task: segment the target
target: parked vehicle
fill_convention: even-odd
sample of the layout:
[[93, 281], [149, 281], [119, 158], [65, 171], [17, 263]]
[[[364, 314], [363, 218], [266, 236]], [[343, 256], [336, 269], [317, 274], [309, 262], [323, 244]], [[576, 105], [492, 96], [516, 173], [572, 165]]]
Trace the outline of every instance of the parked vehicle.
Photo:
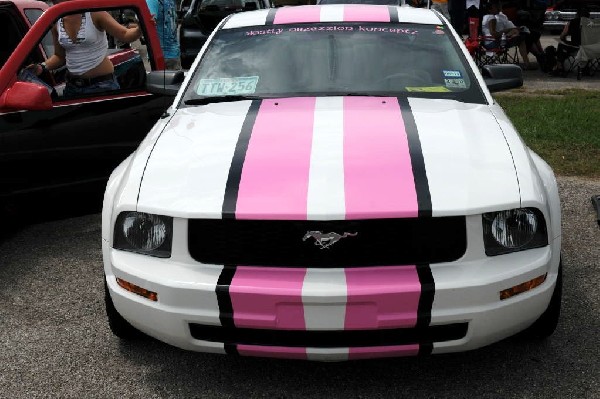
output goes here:
[[183, 15], [179, 33], [182, 66], [187, 69], [189, 68], [212, 31], [220, 23], [222, 19], [231, 14], [246, 11], [269, 8], [272, 6], [269, 0], [192, 0], [189, 6], [183, 6], [186, 11]]
[[[557, 185], [551, 168], [525, 145], [490, 91], [520, 87], [524, 81], [517, 65], [484, 65], [482, 76], [455, 31], [431, 10], [392, 6], [330, 5], [287, 7], [232, 15], [219, 26], [181, 85], [168, 114], [155, 125], [136, 152], [114, 171], [106, 189], [102, 218], [102, 241], [108, 322], [115, 336], [130, 340], [143, 333], [186, 350], [330, 361], [462, 351], [481, 347], [518, 333], [540, 338], [552, 334], [558, 321], [561, 299], [561, 217]], [[166, 77], [174, 86], [181, 73]]]
[[560, 33], [563, 29], [567, 22], [575, 18], [576, 17], [577, 9], [581, 7], [586, 7], [590, 12], [590, 18], [600, 18], [600, 0], [564, 0], [559, 2], [548, 8], [545, 14], [544, 27], [555, 33]]
[[26, 198], [34, 198], [39, 208], [44, 202], [42, 195], [58, 195], [65, 200], [77, 197], [64, 195], [68, 192], [80, 195], [90, 191], [97, 192], [98, 205], [110, 172], [132, 152], [167, 107], [169, 100], [146, 91], [146, 69], [138, 51], [130, 47], [109, 49], [109, 56], [122, 89], [101, 95], [65, 98], [62, 94], [65, 84], [65, 69], [44, 73], [39, 80], [23, 81], [23, 70], [28, 65], [41, 62], [55, 52], [50, 28], [61, 15], [78, 10], [117, 10], [134, 12], [143, 29], [149, 56], [149, 67], [155, 70], [165, 68], [156, 31], [144, 0], [73, 0], [48, 7], [43, 1], [11, 0], [0, 3], [0, 148], [0, 169], [2, 173], [0, 188], [0, 210], [19, 204]]

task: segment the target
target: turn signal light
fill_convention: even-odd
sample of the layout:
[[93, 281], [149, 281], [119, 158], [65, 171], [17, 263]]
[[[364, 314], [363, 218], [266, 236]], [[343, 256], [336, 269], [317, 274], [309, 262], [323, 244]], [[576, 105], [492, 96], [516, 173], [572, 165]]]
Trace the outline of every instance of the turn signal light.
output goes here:
[[546, 280], [547, 274], [544, 274], [533, 279], [512, 287], [504, 290], [500, 292], [500, 300], [504, 300], [516, 295], [517, 295], [530, 290], [542, 284]]
[[157, 301], [157, 293], [145, 289], [134, 284], [128, 282], [119, 278], [116, 278], [118, 285], [128, 291], [146, 298], [153, 301]]

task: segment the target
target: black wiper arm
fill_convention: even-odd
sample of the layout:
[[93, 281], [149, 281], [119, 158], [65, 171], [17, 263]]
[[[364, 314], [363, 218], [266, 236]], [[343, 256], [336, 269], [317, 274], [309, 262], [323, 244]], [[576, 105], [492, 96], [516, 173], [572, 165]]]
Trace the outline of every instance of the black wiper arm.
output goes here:
[[392, 94], [394, 93], [386, 92], [339, 92], [341, 93], [336, 93], [331, 95], [338, 96], [349, 96], [368, 97], [394, 97], [396, 96]]
[[194, 99], [190, 99], [183, 102], [187, 105], [204, 105], [212, 103], [226, 102], [230, 102], [246, 100], [262, 99], [262, 97], [255, 96], [239, 95], [228, 95], [224, 96], [217, 96], [205, 97]]

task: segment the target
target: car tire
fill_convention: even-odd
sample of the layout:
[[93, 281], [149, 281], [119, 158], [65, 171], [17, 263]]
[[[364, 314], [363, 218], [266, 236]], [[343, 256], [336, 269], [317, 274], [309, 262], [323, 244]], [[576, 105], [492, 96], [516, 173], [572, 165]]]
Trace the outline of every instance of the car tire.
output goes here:
[[0, 201], [0, 218], [1, 216], [4, 229], [0, 233], [0, 238], [9, 236], [19, 229], [21, 226], [21, 222], [19, 219], [19, 208], [17, 203], [13, 201], [9, 200]]
[[123, 340], [137, 340], [145, 337], [145, 335], [134, 327], [121, 316], [116, 309], [113, 302], [105, 279], [104, 283], [105, 291], [105, 304], [106, 312], [110, 329], [114, 335]]
[[562, 258], [561, 260], [556, 283], [549, 305], [542, 315], [529, 327], [521, 333], [522, 337], [530, 339], [544, 339], [553, 334], [558, 324], [560, 314], [562, 298]]

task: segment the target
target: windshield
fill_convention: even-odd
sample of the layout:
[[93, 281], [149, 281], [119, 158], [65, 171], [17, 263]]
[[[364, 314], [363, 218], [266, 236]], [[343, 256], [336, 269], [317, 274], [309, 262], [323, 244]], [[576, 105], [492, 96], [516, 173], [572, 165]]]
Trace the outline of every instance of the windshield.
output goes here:
[[321, 0], [317, 3], [320, 5], [335, 4], [362, 4], [383, 5], [401, 5], [400, 0], [359, 0], [355, 1], [351, 0]]
[[407, 95], [431, 98], [449, 98], [465, 102], [485, 103], [484, 96], [452, 35], [441, 26], [429, 25], [383, 23], [320, 23], [251, 27], [219, 31], [208, 47], [183, 97], [184, 103], [190, 105], [203, 103], [203, 99], [208, 100], [226, 96], [259, 98], [305, 96], [331, 96], [354, 95], [395, 96]]

